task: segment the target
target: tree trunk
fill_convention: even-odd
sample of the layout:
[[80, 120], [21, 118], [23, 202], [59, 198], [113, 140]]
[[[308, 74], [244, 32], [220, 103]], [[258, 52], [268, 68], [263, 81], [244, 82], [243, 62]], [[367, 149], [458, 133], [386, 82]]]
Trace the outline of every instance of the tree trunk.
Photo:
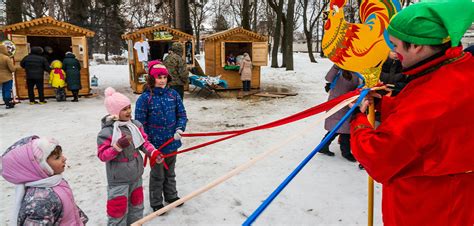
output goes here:
[[175, 25], [176, 29], [177, 29], [191, 35], [193, 35], [193, 30], [191, 24], [189, 7], [189, 3], [188, 0], [175, 0]]
[[314, 31], [310, 30], [308, 33], [310, 34], [307, 34], [307, 32], [305, 32], [305, 36], [306, 38], [308, 51], [309, 57], [311, 62], [316, 63], [317, 63], [317, 62], [314, 57], [313, 53], [312, 38], [312, 32]]
[[287, 47], [286, 50], [287, 53], [285, 58], [286, 60], [286, 70], [294, 70], [293, 59], [293, 46], [292, 48], [293, 40], [293, 36], [294, 20], [293, 22], [294, 16], [295, 4], [295, 0], [289, 0], [288, 2], [287, 19], [286, 24], [287, 22], [285, 38]]
[[104, 19], [105, 35], [104, 33], [105, 38], [104, 42], [105, 60], [108, 61], [109, 45], [108, 39], [109, 39], [108, 21], [107, 18], [108, 18], [107, 11], [108, 6], [105, 6], [104, 9]]
[[48, 7], [48, 16], [50, 16], [54, 18], [55, 18], [55, 11], [54, 13], [55, 7], [55, 3], [54, 5], [55, 1], [53, 0], [49, 0], [47, 1]]
[[198, 54], [200, 54], [200, 29], [196, 29], [196, 41], [195, 52], [196, 56]]
[[21, 0], [6, 0], [5, 4], [6, 6], [6, 24], [12, 24], [22, 22], [22, 14], [21, 7], [18, 7], [23, 5], [23, 1]]
[[[324, 57], [325, 56], [322, 48], [322, 40], [321, 38], [320, 51], [320, 57]], [[324, 29], [324, 24], [323, 26], [322, 33], [321, 37], [323, 37], [325, 32]]]
[[286, 64], [287, 60], [286, 56], [288, 52], [287, 51], [287, 42], [288, 40], [286, 39], [287, 31], [287, 26], [286, 21], [282, 23], [283, 29], [283, 35], [281, 37], [282, 41], [282, 46], [281, 50], [282, 54], [282, 63], [281, 67], [286, 67]]
[[276, 68], [278, 68], [278, 50], [280, 45], [281, 35], [282, 14], [283, 4], [283, 0], [279, 0], [279, 4], [278, 4], [276, 12], [277, 16], [275, 30], [273, 38], [274, 44], [273, 42], [272, 55], [272, 60], [271, 67]]
[[244, 29], [250, 30], [250, 0], [243, 0], [242, 17], [242, 19], [241, 24]]
[[253, 18], [253, 30], [254, 32], [258, 32], [257, 23], [258, 19], [257, 21], [258, 16], [257, 18], [258, 1], [256, 0], [254, 0], [254, 4], [253, 2], [254, 6], [253, 15], [254, 13]]

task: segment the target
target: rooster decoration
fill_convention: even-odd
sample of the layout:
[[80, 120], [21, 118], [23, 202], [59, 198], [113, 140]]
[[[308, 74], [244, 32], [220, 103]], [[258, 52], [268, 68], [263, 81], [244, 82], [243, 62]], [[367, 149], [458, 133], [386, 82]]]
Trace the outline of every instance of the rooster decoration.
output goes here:
[[401, 9], [398, 0], [362, 0], [359, 10], [360, 18], [363, 23], [359, 24], [353, 23], [349, 23], [345, 20], [343, 8], [347, 1], [344, 0], [330, 0], [327, 20], [324, 26], [325, 32], [322, 42], [323, 52], [338, 66], [343, 69], [359, 73], [363, 75], [366, 81], [366, 87], [374, 87], [378, 82], [383, 62], [385, 61], [390, 51], [387, 29], [390, 19]]

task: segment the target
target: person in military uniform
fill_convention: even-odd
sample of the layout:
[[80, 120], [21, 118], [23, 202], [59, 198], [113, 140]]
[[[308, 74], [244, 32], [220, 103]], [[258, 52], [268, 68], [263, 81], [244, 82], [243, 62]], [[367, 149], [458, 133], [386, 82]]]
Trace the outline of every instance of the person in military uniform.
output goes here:
[[172, 79], [168, 83], [169, 87], [177, 91], [183, 100], [184, 94], [184, 86], [188, 80], [189, 74], [187, 69], [186, 64], [182, 57], [183, 51], [183, 45], [179, 42], [174, 42], [169, 50], [169, 55], [165, 58], [163, 63], [167, 68]]

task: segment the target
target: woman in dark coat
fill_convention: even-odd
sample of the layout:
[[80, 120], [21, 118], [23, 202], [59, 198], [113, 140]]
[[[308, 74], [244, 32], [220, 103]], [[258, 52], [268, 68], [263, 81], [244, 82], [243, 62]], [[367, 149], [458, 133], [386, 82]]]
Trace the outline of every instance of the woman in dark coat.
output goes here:
[[68, 89], [69, 90], [73, 93], [73, 98], [72, 102], [78, 102], [78, 95], [79, 91], [82, 87], [81, 85], [81, 81], [80, 72], [81, 66], [79, 62], [76, 58], [74, 54], [70, 52], [67, 52], [63, 61], [63, 70], [65, 71], [66, 75], [66, 81]]

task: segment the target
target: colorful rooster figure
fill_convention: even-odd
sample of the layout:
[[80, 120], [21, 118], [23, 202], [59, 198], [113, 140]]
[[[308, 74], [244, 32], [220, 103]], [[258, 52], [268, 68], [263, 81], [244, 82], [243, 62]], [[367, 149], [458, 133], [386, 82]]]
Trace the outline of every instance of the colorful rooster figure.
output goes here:
[[324, 26], [325, 32], [322, 42], [323, 52], [328, 56], [330, 60], [343, 69], [360, 73], [365, 77], [367, 87], [374, 87], [378, 82], [382, 64], [386, 59], [390, 51], [387, 30], [390, 19], [401, 9], [398, 0], [362, 0], [359, 11], [361, 20], [363, 24], [348, 23], [344, 18], [344, 12], [343, 8], [346, 3], [346, 0], [331, 0], [329, 7], [328, 18]]

